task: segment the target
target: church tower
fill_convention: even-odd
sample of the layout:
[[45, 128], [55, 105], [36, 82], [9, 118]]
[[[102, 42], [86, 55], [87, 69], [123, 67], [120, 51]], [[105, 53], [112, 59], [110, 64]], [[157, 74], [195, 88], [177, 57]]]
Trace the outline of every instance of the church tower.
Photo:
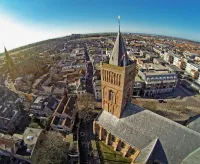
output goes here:
[[124, 109], [127, 102], [131, 100], [132, 96], [134, 79], [135, 79], [135, 73], [136, 63], [132, 61], [128, 58], [125, 46], [120, 30], [120, 26], [119, 25], [119, 30], [115, 43], [112, 53], [110, 57], [109, 64], [101, 62], [101, 74], [102, 96], [102, 109], [103, 109], [111, 113], [117, 117], [120, 118], [121, 115]]
[[6, 48], [5, 47], [4, 45], [4, 55], [5, 55], [4, 59], [6, 66], [7, 67], [9, 72], [12, 79], [16, 78], [19, 74], [16, 68], [15, 64], [13, 60], [8, 53]]
[[5, 55], [4, 59], [5, 63], [10, 71], [11, 70], [12, 70], [14, 66], [14, 61], [13, 60], [8, 53], [6, 48], [4, 46], [4, 55]]

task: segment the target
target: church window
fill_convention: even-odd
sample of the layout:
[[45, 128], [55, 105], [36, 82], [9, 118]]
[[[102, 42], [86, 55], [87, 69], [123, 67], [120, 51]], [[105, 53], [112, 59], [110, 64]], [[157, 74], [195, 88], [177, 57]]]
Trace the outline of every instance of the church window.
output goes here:
[[125, 148], [125, 143], [123, 142], [121, 142], [121, 148]]
[[114, 93], [111, 89], [109, 92], [109, 100], [112, 102], [114, 102]]
[[115, 138], [116, 139], [114, 135], [112, 135], [112, 141], [115, 142]]
[[131, 148], [130, 153], [130, 154], [134, 154], [135, 153], [135, 149]]

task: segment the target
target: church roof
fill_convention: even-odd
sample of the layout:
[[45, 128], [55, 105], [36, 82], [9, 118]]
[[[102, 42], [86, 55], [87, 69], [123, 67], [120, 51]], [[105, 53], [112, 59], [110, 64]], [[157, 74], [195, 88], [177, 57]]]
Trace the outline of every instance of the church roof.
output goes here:
[[[108, 112], [104, 110], [102, 112], [96, 119], [96, 122], [113, 134], [117, 136], [132, 146], [137, 148], [144, 152], [145, 148], [156, 138], [158, 138], [160, 143], [159, 147], [156, 147], [156, 151], [163, 151], [165, 155], [162, 159], [156, 159], [164, 163], [181, 163], [188, 155], [190, 153], [200, 147], [200, 133], [194, 131], [177, 123], [159, 115], [130, 103], [127, 103], [125, 108], [120, 119]], [[149, 146], [149, 151], [154, 150], [153, 146]], [[149, 159], [145, 155], [142, 159]]]
[[162, 161], [162, 163], [168, 163], [166, 157], [165, 153], [160, 142], [158, 138], [155, 138], [152, 142], [143, 149], [141, 151], [139, 155], [135, 161], [135, 163], [141, 163], [143, 164], [154, 163], [154, 161]]
[[200, 148], [199, 148], [193, 152], [186, 157], [183, 161], [182, 164], [199, 164], [200, 162]]
[[126, 50], [124, 42], [122, 37], [121, 34], [120, 30], [119, 30], [114, 46], [112, 53], [110, 57], [109, 64], [115, 65], [118, 66], [125, 66], [129, 65], [129, 61]]
[[187, 127], [196, 131], [200, 133], [200, 115], [198, 115], [192, 118], [188, 121]]

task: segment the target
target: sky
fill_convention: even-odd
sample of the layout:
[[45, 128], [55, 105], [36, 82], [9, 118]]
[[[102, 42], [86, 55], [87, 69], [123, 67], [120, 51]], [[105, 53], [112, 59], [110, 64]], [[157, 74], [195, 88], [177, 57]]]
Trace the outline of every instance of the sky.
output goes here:
[[0, 0], [0, 52], [3, 52], [3, 45], [5, 45], [8, 50], [24, 45], [47, 39], [69, 35], [73, 33], [85, 33], [108, 32], [117, 32], [118, 26], [117, 16], [120, 15], [121, 29], [122, 32], [131, 32], [140, 33], [157, 34], [177, 37], [200, 41], [200, 14], [199, 10], [200, 2], [199, 0]]

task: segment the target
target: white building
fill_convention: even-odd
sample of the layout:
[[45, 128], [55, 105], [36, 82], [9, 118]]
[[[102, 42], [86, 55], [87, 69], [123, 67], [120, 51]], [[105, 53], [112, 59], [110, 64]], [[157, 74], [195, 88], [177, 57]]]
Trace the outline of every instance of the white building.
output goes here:
[[188, 63], [187, 61], [186, 66], [186, 72], [190, 74], [193, 78], [198, 79], [199, 78], [200, 66], [200, 65], [192, 63]]
[[101, 85], [101, 80], [95, 80], [93, 83], [93, 87], [95, 98], [97, 101], [101, 100], [102, 98]]
[[145, 85], [143, 89], [143, 95], [146, 96], [150, 96], [155, 95], [161, 93], [171, 92], [174, 88], [176, 88], [177, 83], [178, 79], [176, 74], [174, 73], [170, 73], [167, 71], [161, 71], [149, 70], [151, 71], [146, 71], [144, 72], [140, 71], [139, 70], [138, 75], [143, 81], [144, 79]]

